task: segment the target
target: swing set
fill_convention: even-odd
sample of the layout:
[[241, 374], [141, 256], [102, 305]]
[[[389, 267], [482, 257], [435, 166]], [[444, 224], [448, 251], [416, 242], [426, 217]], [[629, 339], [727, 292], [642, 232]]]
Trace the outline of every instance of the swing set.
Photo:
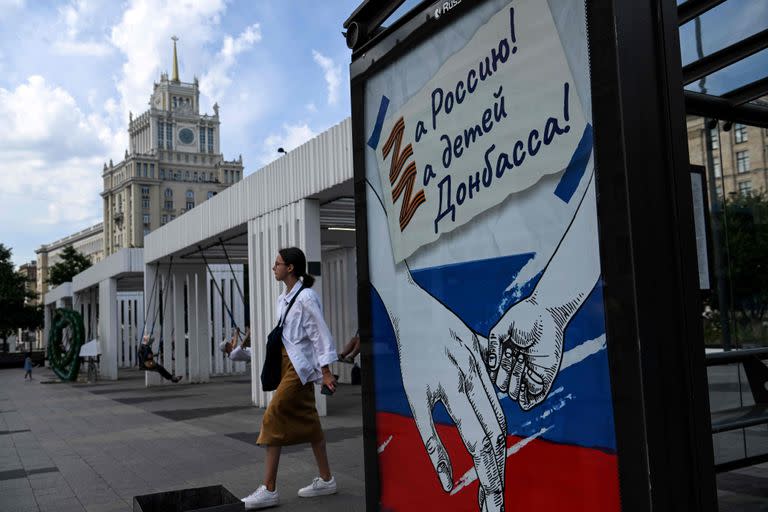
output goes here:
[[[164, 356], [164, 341], [162, 333], [164, 321], [162, 314], [167, 304], [167, 299], [170, 294], [167, 292], [170, 282], [173, 263], [173, 255], [171, 257], [166, 278], [160, 292], [163, 296], [161, 297], [162, 303], [158, 305], [154, 312], [149, 333], [149, 343], [143, 344], [147, 322], [144, 322], [140, 338], [140, 344], [137, 353], [137, 364], [139, 368], [148, 371], [156, 371], [157, 364], [154, 360], [154, 354], [152, 348], [153, 340], [153, 336], [157, 320], [160, 318], [160, 329], [161, 333], [158, 348], [158, 357]], [[146, 303], [144, 318], [148, 318], [150, 309], [154, 300], [160, 272], [157, 272], [154, 279], [149, 299]], [[171, 350], [171, 354], [172, 362], [176, 363], [173, 350]], [[173, 340], [175, 329], [174, 324], [171, 334], [171, 339]]]
[[[158, 302], [162, 301], [154, 310], [152, 317], [151, 327], [149, 331], [150, 342], [146, 344], [147, 348], [146, 353], [149, 357], [138, 356], [144, 344], [140, 344], [137, 360], [139, 368], [148, 371], [154, 371], [154, 364], [152, 353], [153, 335], [159, 318], [160, 324], [160, 333], [158, 349], [158, 356], [162, 358], [164, 351], [163, 326], [165, 319], [165, 313], [169, 294], [168, 292], [174, 260], [173, 256], [171, 256], [166, 277], [164, 281], [160, 292], [161, 296]], [[222, 302], [224, 308], [230, 320], [230, 327], [235, 331], [237, 340], [241, 340], [241, 334], [246, 333], [240, 327], [222, 289], [216, 279], [213, 279], [213, 272], [206, 257], [204, 248], [198, 245], [198, 251], [202, 258], [209, 276]], [[241, 301], [245, 304], [245, 297], [223, 240], [219, 237], [219, 244], [221, 246]], [[149, 318], [149, 313], [155, 298], [158, 280], [161, 276], [161, 272], [157, 272], [153, 281], [150, 299], [146, 301], [145, 318]], [[148, 321], [142, 327], [140, 342], [143, 342]], [[175, 332], [175, 322], [171, 331], [172, 344]], [[174, 351], [171, 347], [171, 359], [175, 365]], [[250, 341], [246, 339], [246, 346]], [[149, 361], [153, 365], [147, 365]]]

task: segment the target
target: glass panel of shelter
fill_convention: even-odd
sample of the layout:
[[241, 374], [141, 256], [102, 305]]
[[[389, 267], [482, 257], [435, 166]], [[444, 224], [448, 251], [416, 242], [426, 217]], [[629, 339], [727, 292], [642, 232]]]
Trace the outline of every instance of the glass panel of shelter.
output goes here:
[[[690, 117], [688, 121], [689, 156], [694, 174], [698, 168], [704, 184], [701, 194], [706, 202], [706, 278], [701, 282], [704, 347], [708, 354], [731, 350], [762, 348], [768, 347], [768, 149], [766, 142], [768, 129], [735, 123]], [[711, 412], [754, 405], [754, 399], [742, 364], [707, 366]], [[768, 452], [768, 427], [764, 424], [712, 434], [716, 465]]]

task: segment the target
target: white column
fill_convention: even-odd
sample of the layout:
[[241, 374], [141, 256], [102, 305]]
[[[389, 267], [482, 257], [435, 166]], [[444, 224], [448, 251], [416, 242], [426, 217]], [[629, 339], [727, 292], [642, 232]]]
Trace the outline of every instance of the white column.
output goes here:
[[90, 339], [98, 338], [97, 314], [96, 309], [98, 302], [98, 285], [93, 287], [89, 288], [89, 300], [90, 310], [89, 319], [90, 329], [89, 327]]
[[[337, 352], [341, 350], [357, 331], [357, 324], [356, 257], [354, 248], [345, 248], [324, 253], [322, 270], [324, 283], [323, 290], [323, 306], [325, 319], [335, 339]], [[333, 372], [338, 375], [341, 382], [350, 383], [353, 365], [342, 363], [334, 363]]]
[[118, 380], [117, 357], [118, 329], [117, 306], [117, 280], [112, 278], [99, 282], [99, 305], [100, 315], [98, 329], [100, 344], [101, 355], [100, 364], [100, 375], [102, 379], [109, 380]]
[[158, 351], [159, 361], [169, 372], [174, 373], [173, 363], [172, 344], [171, 341], [174, 329], [173, 312], [173, 307], [171, 299], [173, 294], [172, 290], [171, 279], [166, 271], [163, 276], [162, 289], [162, 301], [163, 323], [159, 333], [162, 335], [163, 347], [162, 355], [159, 351], [161, 346], [159, 344], [160, 338], [158, 338]]
[[[52, 306], [45, 304], [43, 310], [44, 316], [43, 339], [43, 345], [47, 353], [48, 341], [51, 329], [52, 321]], [[45, 366], [49, 368], [49, 361], [47, 357], [45, 359]]]
[[93, 339], [92, 332], [92, 327], [90, 324], [90, 317], [89, 312], [91, 308], [91, 287], [80, 292], [79, 301], [82, 307], [83, 312], [84, 334], [84, 342], [86, 343]]
[[125, 343], [124, 364], [127, 368], [133, 368], [133, 348], [135, 345], [135, 339], [137, 335], [136, 331], [137, 301], [137, 296], [132, 294], [126, 301], [127, 305], [126, 321], [128, 325], [128, 335], [124, 342]]
[[129, 366], [129, 360], [128, 355], [130, 334], [129, 311], [129, 306], [125, 297], [120, 297], [117, 299], [119, 328], [118, 331], [118, 359], [120, 368], [124, 368]]
[[189, 273], [189, 300], [188, 304], [189, 316], [189, 354], [190, 382], [200, 383], [210, 381], [211, 355], [209, 327], [208, 273], [206, 267], [200, 267]]
[[[305, 220], [303, 225], [305, 239], [304, 246], [299, 246], [305, 253], [309, 271], [313, 266], [321, 268], [321, 257], [322, 253], [321, 246], [320, 207], [319, 201], [306, 199], [302, 201], [304, 209], [304, 216]], [[320, 393], [321, 387], [315, 386], [315, 394], [316, 406], [319, 416], [327, 416], [327, 404], [326, 397]], [[317, 270], [313, 287], [321, 301], [321, 306], [323, 295], [323, 282], [321, 270]]]
[[175, 375], [183, 377], [182, 382], [189, 382], [189, 376], [186, 353], [186, 342], [185, 319], [184, 302], [185, 298], [184, 291], [186, 280], [186, 274], [184, 271], [174, 270], [172, 274], [172, 300], [174, 327], [173, 342], [175, 361]]

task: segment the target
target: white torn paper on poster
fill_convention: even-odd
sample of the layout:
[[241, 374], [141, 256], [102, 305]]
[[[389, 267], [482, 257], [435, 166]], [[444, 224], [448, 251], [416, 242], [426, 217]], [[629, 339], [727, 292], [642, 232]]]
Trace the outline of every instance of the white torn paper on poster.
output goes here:
[[574, 154], [585, 130], [586, 122], [573, 85], [573, 79], [547, 2], [535, 0], [513, 1], [481, 27], [464, 47], [448, 59], [427, 84], [397, 111], [387, 112], [388, 100], [384, 95], [368, 145], [375, 151], [395, 261], [401, 261], [423, 246], [435, 240], [503, 201], [511, 194], [532, 187], [544, 176], [562, 171]]

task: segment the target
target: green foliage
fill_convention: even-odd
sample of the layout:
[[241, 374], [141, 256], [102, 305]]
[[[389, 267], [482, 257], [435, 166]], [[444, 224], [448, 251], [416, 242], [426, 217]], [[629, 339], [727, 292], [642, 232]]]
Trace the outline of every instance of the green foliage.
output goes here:
[[35, 298], [35, 294], [26, 289], [26, 278], [23, 274], [16, 271], [11, 260], [12, 251], [0, 242], [0, 338], [4, 339], [20, 328], [34, 329], [42, 326], [43, 321], [42, 308], [38, 306], [32, 306], [25, 304], [25, 300]]
[[[733, 196], [725, 200], [722, 209], [716, 213], [722, 229], [720, 244], [723, 248], [724, 270], [726, 278], [726, 291], [730, 304], [728, 316], [732, 342], [742, 346], [766, 345], [768, 341], [768, 266], [768, 198], [764, 193], [745, 196]], [[704, 321], [705, 342], [715, 344], [722, 343], [720, 308], [717, 291], [714, 289], [708, 301], [712, 308], [709, 314], [705, 314]]]
[[47, 281], [50, 286], [57, 286], [66, 282], [70, 282], [74, 276], [85, 270], [91, 266], [90, 260], [85, 256], [77, 251], [71, 245], [64, 248], [61, 257], [61, 261], [50, 267], [50, 274]]
[[724, 230], [726, 239], [728, 270], [734, 310], [740, 314], [747, 321], [761, 321], [765, 316], [768, 309], [768, 200], [764, 194], [736, 197], [727, 200], [725, 206]]

